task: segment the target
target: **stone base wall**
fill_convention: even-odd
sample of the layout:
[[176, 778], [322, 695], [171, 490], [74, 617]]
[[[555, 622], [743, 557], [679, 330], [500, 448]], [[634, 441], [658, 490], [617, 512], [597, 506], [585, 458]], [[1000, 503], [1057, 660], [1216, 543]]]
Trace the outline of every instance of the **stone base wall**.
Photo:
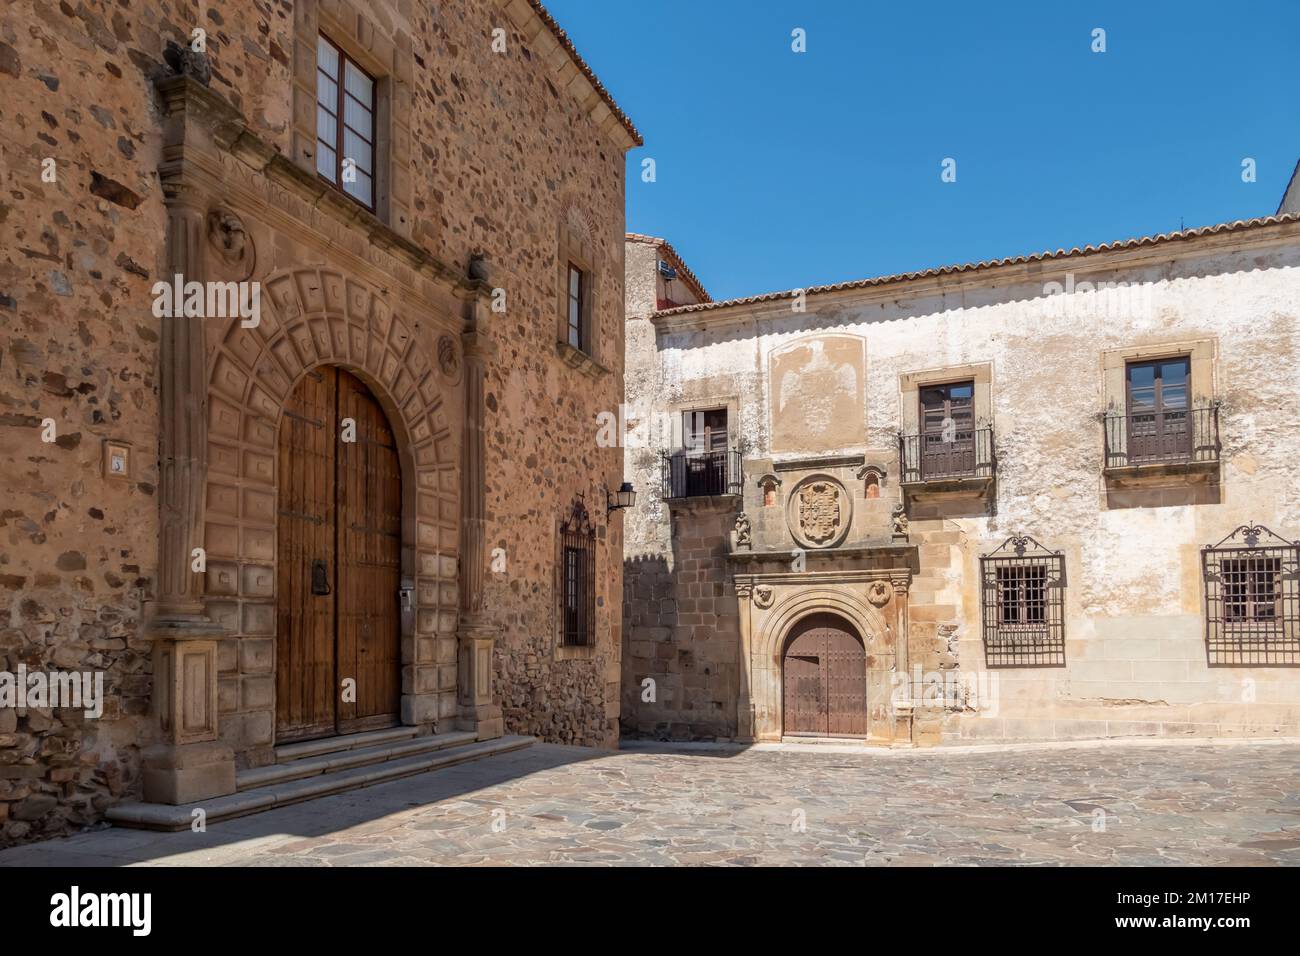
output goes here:
[[[739, 691], [739, 621], [736, 598], [727, 561], [729, 536], [736, 517], [732, 503], [703, 500], [674, 506], [672, 555], [629, 558], [624, 564], [624, 611], [626, 638], [622, 669], [623, 687], [621, 726], [625, 735], [679, 740], [730, 738], [736, 734], [736, 708]], [[644, 701], [646, 677], [654, 681], [654, 701]]]

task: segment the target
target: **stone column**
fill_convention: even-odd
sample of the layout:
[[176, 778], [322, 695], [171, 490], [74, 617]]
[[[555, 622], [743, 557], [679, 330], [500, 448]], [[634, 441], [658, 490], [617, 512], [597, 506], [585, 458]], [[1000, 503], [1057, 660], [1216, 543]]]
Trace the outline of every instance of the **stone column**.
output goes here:
[[[203, 317], [185, 317], [179, 302], [172, 315], [161, 318], [159, 373], [160, 390], [159, 453], [160, 538], [158, 560], [158, 596], [146, 631], [153, 639], [153, 701], [161, 741], [142, 754], [144, 799], [177, 805], [235, 792], [234, 751], [218, 742], [216, 639], [224, 630], [205, 615], [202, 576], [192, 570], [192, 549], [202, 546], [207, 455], [205, 418], [207, 387]], [[167, 212], [167, 269], [162, 281], [204, 281], [203, 249], [206, 238], [206, 198], [174, 180], [163, 185]]]
[[736, 742], [754, 743], [755, 723], [755, 714], [751, 691], [752, 641], [752, 582], [737, 582], [735, 586], [738, 604], [740, 638], [739, 642], [738, 695], [736, 711]]
[[498, 629], [483, 612], [483, 589], [486, 560], [485, 519], [486, 468], [485, 459], [485, 364], [490, 355], [490, 343], [482, 329], [487, 305], [478, 299], [467, 303], [471, 313], [470, 329], [463, 334], [465, 406], [462, 461], [461, 550], [459, 576], [461, 610], [457, 635], [458, 639], [458, 728], [475, 731], [479, 740], [500, 737], [504, 732], [502, 712], [492, 694], [493, 646]]

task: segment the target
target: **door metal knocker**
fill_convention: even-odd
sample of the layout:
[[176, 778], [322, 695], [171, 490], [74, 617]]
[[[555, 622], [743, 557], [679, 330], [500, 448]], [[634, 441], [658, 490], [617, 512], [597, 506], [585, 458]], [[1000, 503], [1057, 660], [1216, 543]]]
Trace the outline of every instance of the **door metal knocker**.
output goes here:
[[313, 561], [311, 569], [311, 591], [313, 595], [330, 595], [331, 589], [328, 581], [326, 561], [320, 559]]

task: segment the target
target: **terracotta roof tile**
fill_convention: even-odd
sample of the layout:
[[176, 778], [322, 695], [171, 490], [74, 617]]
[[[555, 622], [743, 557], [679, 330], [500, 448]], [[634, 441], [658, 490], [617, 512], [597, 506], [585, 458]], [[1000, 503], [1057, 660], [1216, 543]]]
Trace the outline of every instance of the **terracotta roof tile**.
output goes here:
[[[809, 287], [803, 290], [806, 295], [822, 294], [904, 282], [943, 275], [982, 271], [1012, 265], [1069, 258], [1099, 253], [1149, 246], [1221, 233], [1234, 232], [1271, 225], [1300, 221], [1300, 212], [1218, 224], [1202, 227], [1087, 246], [957, 265], [950, 265], [917, 271]], [[793, 296], [798, 290], [791, 289], [751, 296], [677, 307], [656, 312], [655, 316], [668, 316], [778, 300]]]
[[703, 303], [709, 303], [713, 301], [701, 282], [668, 241], [663, 238], [634, 233], [626, 233], [625, 237], [627, 241], [644, 243], [657, 246], [664, 251], [681, 276], [696, 293]]

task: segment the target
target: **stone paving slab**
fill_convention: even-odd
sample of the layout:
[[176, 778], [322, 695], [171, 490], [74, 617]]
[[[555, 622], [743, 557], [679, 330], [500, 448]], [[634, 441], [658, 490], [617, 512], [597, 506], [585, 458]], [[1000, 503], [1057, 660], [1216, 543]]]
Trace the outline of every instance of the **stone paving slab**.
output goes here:
[[888, 759], [847, 748], [681, 748], [641, 746], [619, 753], [545, 745], [214, 825], [205, 833], [163, 833], [106, 828], [0, 852], [0, 866], [93, 866], [762, 865], [1300, 865], [1300, 743], [1242, 744], [1114, 746], [896, 752]]

